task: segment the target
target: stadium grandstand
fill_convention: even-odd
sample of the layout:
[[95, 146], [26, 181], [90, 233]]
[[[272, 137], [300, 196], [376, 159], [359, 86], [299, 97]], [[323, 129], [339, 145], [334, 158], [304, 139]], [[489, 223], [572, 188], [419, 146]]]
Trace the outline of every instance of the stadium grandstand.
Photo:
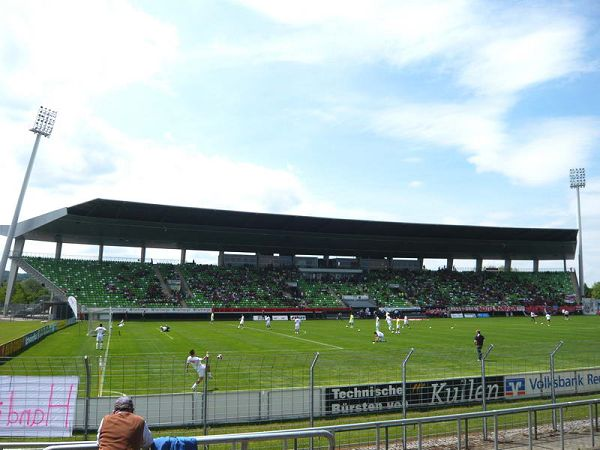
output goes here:
[[[18, 269], [27, 272], [50, 289], [54, 302], [66, 302], [67, 296], [75, 296], [84, 308], [109, 308], [138, 312], [178, 312], [205, 314], [215, 310], [229, 312], [296, 309], [335, 315], [353, 308], [377, 308], [400, 309], [411, 313], [444, 314], [453, 309], [480, 307], [498, 311], [519, 310], [528, 307], [575, 303], [578, 290], [575, 273], [567, 270], [567, 261], [574, 257], [578, 230], [487, 227], [416, 224], [323, 218], [191, 208], [97, 199], [38, 216], [18, 224], [5, 305], [6, 312]], [[62, 258], [63, 243], [94, 245], [98, 247], [98, 257], [93, 260]], [[137, 261], [111, 261], [103, 258], [104, 246], [139, 247], [141, 255]], [[147, 248], [179, 249], [181, 256], [179, 264], [147, 261]], [[29, 256], [24, 251], [26, 240], [55, 242], [55, 257]], [[207, 250], [219, 252], [218, 265], [205, 265], [186, 261], [186, 251]], [[549, 260], [562, 262], [563, 271], [539, 272], [539, 262]], [[431, 258], [446, 260], [445, 266], [436, 271], [424, 270], [423, 261]], [[476, 268], [471, 271], [454, 271], [454, 260], [472, 259]], [[512, 270], [512, 261], [531, 260], [533, 269], [529, 272]], [[504, 266], [489, 271], [484, 265], [485, 260], [503, 260]], [[7, 227], [0, 227], [0, 233], [6, 234]]]

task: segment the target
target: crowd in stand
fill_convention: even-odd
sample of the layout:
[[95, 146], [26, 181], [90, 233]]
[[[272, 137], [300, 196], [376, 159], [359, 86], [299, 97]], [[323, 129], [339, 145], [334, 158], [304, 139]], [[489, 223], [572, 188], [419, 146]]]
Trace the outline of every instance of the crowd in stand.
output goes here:
[[[375, 270], [367, 272], [348, 274], [341, 273], [329, 274], [301, 272], [294, 268], [220, 267], [212, 265], [188, 264], [179, 265], [105, 262], [46, 260], [42, 258], [30, 258], [30, 262], [67, 291], [78, 295], [82, 303], [93, 304], [103, 297], [114, 299], [114, 305], [128, 304], [132, 306], [177, 306], [185, 303], [190, 306], [249, 307], [330, 307], [343, 306], [342, 296], [366, 296], [378, 306], [400, 307], [405, 306], [417, 306], [435, 313], [459, 306], [490, 305], [497, 307], [520, 305], [562, 304], [574, 291], [569, 274], [564, 272], [479, 272], [391, 270]], [[169, 283], [177, 283], [177, 289], [171, 289]], [[96, 285], [102, 286], [101, 292], [97, 293]]]

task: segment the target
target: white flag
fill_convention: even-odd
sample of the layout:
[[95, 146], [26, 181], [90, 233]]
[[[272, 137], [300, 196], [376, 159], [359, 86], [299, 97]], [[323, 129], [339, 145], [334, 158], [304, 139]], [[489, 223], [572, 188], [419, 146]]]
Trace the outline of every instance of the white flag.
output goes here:
[[73, 296], [69, 296], [67, 300], [74, 314], [75, 318], [79, 317], [78, 316], [77, 307], [77, 301], [75, 297]]

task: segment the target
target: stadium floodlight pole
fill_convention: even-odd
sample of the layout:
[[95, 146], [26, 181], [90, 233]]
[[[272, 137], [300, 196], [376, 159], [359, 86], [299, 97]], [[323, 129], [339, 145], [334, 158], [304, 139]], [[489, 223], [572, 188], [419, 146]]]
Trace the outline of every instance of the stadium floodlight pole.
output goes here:
[[[36, 134], [36, 138], [25, 175], [11, 224], [7, 236], [4, 249], [0, 263], [0, 285], [2, 284], [10, 250], [12, 246], [17, 223], [30, 176], [35, 159], [41, 137], [42, 136], [49, 138], [52, 132], [56, 118], [57, 112], [41, 106], [38, 113], [34, 126], [29, 130]], [[9, 301], [8, 293], [5, 301], [3, 314], [6, 315]]]
[[580, 188], [585, 187], [585, 168], [576, 168], [574, 169], [570, 169], [570, 187], [576, 189], [577, 195], [578, 228], [578, 249], [579, 271], [579, 297], [580, 301], [584, 298], [585, 292], [585, 287], [583, 269], [582, 239], [581, 211], [580, 206]]

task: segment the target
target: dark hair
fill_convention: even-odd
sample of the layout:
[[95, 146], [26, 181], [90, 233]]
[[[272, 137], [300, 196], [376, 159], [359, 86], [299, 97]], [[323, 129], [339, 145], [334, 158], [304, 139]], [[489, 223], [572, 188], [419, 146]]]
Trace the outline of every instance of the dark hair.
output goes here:
[[189, 351], [189, 355], [192, 356], [195, 354], [195, 350], [193, 349]]

